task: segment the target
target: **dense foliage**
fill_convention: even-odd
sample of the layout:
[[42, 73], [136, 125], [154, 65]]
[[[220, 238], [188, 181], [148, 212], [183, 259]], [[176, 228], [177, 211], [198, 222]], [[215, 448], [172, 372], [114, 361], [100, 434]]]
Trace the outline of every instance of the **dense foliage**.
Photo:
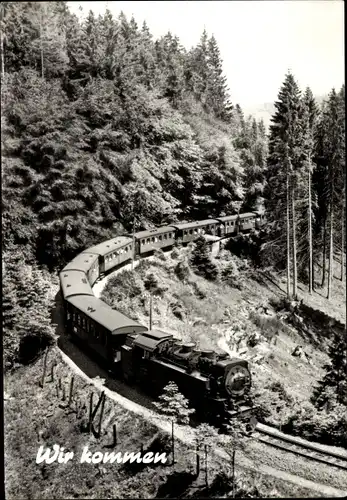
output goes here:
[[[253, 209], [261, 199], [266, 140], [263, 124], [245, 120], [239, 106], [233, 107], [230, 102], [217, 41], [204, 31], [197, 46], [188, 51], [181, 46], [178, 38], [170, 33], [155, 41], [146, 24], [140, 28], [134, 19], [129, 20], [121, 13], [116, 20], [109, 11], [97, 17], [91, 12], [83, 22], [70, 13], [65, 2], [35, 3], [6, 3], [2, 4], [3, 33], [2, 73], [4, 231], [5, 241], [28, 245], [29, 254], [52, 270], [60, 267], [86, 246], [110, 237], [116, 231], [131, 231], [134, 217], [137, 229], [185, 218], [199, 217], [236, 210], [235, 201]], [[18, 26], [23, 26], [19, 36]]]

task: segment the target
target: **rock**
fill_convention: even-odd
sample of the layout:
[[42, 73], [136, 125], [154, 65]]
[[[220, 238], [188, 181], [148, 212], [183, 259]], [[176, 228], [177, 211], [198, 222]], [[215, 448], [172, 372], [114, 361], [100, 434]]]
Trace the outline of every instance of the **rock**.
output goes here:
[[252, 362], [256, 364], [261, 364], [264, 359], [265, 358], [261, 355], [257, 355], [253, 358]]
[[298, 346], [300, 345], [296, 346], [291, 355], [306, 360], [309, 364], [311, 361], [311, 357], [303, 350], [302, 346]]
[[248, 349], [247, 348], [243, 348], [241, 349], [237, 352], [241, 355], [243, 355], [247, 353]]

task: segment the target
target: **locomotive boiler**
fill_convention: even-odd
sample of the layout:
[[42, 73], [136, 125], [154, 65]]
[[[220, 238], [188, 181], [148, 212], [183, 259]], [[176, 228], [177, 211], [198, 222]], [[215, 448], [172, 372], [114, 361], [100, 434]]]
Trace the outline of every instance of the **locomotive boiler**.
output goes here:
[[239, 359], [233, 359], [226, 353], [218, 353], [214, 351], [197, 349], [194, 343], [183, 343], [172, 335], [158, 330], [151, 330], [135, 335], [128, 335], [126, 342], [121, 349], [120, 362], [121, 366], [120, 370], [124, 377], [129, 383], [136, 382], [154, 395], [160, 394], [165, 386], [171, 381], [176, 383], [181, 393], [188, 398], [192, 406], [211, 421], [216, 422], [241, 414], [246, 415], [250, 413], [252, 409], [249, 399], [249, 393], [251, 385], [251, 376], [247, 361]]

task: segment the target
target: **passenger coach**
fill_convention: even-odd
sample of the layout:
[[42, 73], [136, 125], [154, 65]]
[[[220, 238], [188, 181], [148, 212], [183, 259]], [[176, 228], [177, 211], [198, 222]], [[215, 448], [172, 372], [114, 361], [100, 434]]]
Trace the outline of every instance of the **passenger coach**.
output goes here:
[[92, 253], [84, 252], [75, 257], [74, 259], [63, 268], [63, 271], [79, 271], [85, 273], [91, 287], [99, 277], [99, 260], [98, 255]]
[[198, 221], [188, 223], [176, 224], [175, 223], [174, 227], [177, 231], [177, 239], [183, 243], [187, 243], [194, 240], [200, 235], [207, 234], [216, 235], [218, 227], [218, 220], [210, 219]]
[[171, 226], [165, 226], [154, 229], [143, 231], [135, 233], [136, 247], [136, 255], [142, 255], [164, 247], [169, 247], [174, 245], [175, 241], [175, 227]]
[[116, 368], [121, 359], [121, 347], [125, 342], [128, 334], [135, 334], [147, 331], [148, 328], [132, 320], [121, 313], [111, 308], [104, 302], [94, 296], [75, 296], [67, 299], [67, 305], [66, 309], [67, 317], [67, 326], [71, 334], [74, 335], [83, 341], [94, 351], [106, 361]]
[[84, 252], [91, 254], [96, 254], [99, 258], [99, 270], [100, 274], [104, 273], [115, 267], [120, 265], [133, 258], [133, 245], [131, 237], [119, 236], [118, 238], [111, 239], [89, 248]]

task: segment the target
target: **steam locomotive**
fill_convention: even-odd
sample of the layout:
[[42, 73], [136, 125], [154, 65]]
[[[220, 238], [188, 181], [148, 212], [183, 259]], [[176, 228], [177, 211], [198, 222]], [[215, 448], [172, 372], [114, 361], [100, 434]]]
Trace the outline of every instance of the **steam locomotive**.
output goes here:
[[123, 377], [128, 384], [135, 383], [141, 385], [157, 396], [168, 382], [174, 381], [196, 409], [206, 415], [209, 420], [217, 422], [241, 414], [246, 416], [253, 411], [249, 395], [251, 384], [251, 375], [247, 361], [230, 358], [228, 354], [205, 350], [198, 350], [193, 343], [184, 344], [173, 336], [159, 330], [151, 330], [108, 306], [93, 295], [92, 285], [105, 274], [129, 262], [134, 258], [146, 255], [158, 248], [171, 248], [178, 240], [184, 244], [194, 240], [201, 234], [227, 236], [237, 232], [261, 226], [265, 221], [265, 214], [253, 213], [174, 225], [136, 233], [133, 238], [122, 236], [109, 240], [85, 250], [64, 267], [60, 274], [61, 293], [63, 298], [66, 330], [79, 339], [103, 360], [116, 376]]

